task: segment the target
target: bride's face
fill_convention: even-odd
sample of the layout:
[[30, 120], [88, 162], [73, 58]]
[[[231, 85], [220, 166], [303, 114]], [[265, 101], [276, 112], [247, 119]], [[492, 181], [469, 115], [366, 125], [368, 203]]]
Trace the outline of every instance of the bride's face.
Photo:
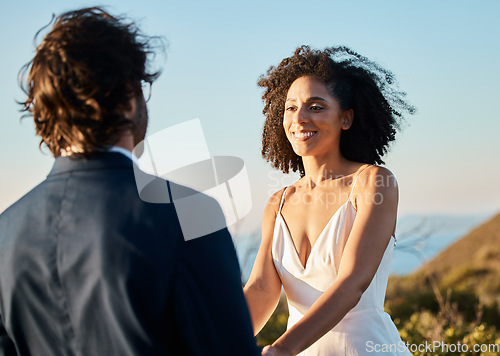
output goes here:
[[297, 155], [302, 156], [322, 156], [330, 154], [339, 148], [341, 130], [349, 128], [352, 122], [353, 114], [353, 110], [341, 110], [339, 103], [329, 92], [327, 88], [322, 82], [315, 78], [310, 76], [305, 76], [295, 80], [290, 87], [287, 94], [283, 124], [287, 137]]

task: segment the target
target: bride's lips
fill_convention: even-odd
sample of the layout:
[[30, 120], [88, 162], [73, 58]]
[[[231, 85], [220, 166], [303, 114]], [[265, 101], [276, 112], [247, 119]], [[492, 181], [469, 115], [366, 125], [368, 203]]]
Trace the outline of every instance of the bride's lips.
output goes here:
[[299, 131], [297, 132], [292, 132], [292, 137], [297, 141], [304, 141], [308, 140], [312, 137], [318, 132], [316, 131]]

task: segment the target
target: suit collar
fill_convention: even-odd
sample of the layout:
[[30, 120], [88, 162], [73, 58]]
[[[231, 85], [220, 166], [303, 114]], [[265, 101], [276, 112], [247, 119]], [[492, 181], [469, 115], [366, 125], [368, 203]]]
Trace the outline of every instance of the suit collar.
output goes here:
[[132, 169], [133, 163], [131, 159], [120, 153], [116, 152], [100, 152], [90, 158], [80, 158], [60, 157], [56, 158], [55, 162], [52, 169], [49, 174], [50, 176], [72, 172], [77, 171], [102, 170], [103, 169]]

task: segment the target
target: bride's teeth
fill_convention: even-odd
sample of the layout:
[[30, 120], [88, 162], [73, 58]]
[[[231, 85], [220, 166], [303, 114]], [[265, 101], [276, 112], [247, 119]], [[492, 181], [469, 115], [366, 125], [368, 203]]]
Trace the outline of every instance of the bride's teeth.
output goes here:
[[309, 137], [313, 135], [315, 133], [313, 132], [304, 132], [300, 133], [295, 133], [295, 136], [300, 138]]

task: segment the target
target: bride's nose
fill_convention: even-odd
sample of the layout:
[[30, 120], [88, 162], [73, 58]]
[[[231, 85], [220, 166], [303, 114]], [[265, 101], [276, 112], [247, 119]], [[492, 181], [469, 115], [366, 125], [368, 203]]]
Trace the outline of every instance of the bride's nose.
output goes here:
[[309, 121], [309, 114], [306, 107], [299, 107], [294, 113], [292, 119], [292, 123], [297, 124], [299, 124], [304, 123]]

